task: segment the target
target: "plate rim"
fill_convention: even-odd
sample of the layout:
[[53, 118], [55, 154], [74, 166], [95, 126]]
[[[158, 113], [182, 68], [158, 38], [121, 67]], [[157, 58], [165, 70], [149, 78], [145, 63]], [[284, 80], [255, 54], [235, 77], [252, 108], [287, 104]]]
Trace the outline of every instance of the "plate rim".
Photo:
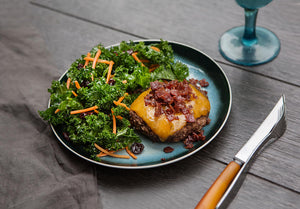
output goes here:
[[[189, 45], [175, 41], [165, 40], [170, 44], [175, 44], [183, 46], [191, 49], [203, 55], [215, 64], [223, 75], [227, 84], [229, 92], [229, 102], [227, 112], [224, 119], [218, 130], [211, 136], [212, 137], [196, 149], [184, 155], [174, 159], [167, 161], [150, 165], [124, 165], [110, 164], [93, 160], [75, 151], [62, 140], [56, 131], [54, 126], [50, 122], [50, 126], [57, 139], [70, 151], [79, 157], [89, 162], [94, 164], [112, 168], [125, 169], [146, 169], [164, 166], [170, 164], [177, 162], [186, 158], [196, 153], [202, 149], [206, 146], [218, 135], [225, 125], [229, 117], [231, 111], [232, 105], [232, 92], [230, 83], [228, 78], [224, 71], [218, 63], [213, 59], [205, 53], [198, 49]], [[160, 42], [162, 39], [138, 39], [134, 40], [130, 40], [126, 42], [133, 41], [134, 43], [143, 42]], [[68, 69], [59, 77], [58, 81], [60, 82], [67, 73], [69, 69]], [[109, 48], [114, 47], [120, 45], [121, 42], [114, 44], [104, 47]], [[51, 101], [49, 97], [48, 104], [49, 109]]]

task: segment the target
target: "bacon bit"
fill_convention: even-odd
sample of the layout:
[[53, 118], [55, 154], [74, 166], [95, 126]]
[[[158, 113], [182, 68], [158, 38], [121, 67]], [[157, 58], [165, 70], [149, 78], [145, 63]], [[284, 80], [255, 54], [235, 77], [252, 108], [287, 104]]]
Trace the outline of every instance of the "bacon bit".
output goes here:
[[124, 119], [123, 118], [122, 116], [118, 115], [115, 117], [120, 120]]
[[71, 78], [68, 78], [66, 84], [67, 89], [69, 89], [70, 88]]
[[126, 151], [133, 159], [137, 159], [137, 157], [127, 148], [129, 147], [124, 148], [126, 149]]
[[137, 52], [133, 52], [135, 53], [132, 53], [132, 57], [138, 62], [141, 63], [142, 66], [145, 66], [137, 56]]
[[122, 83], [125, 84], [127, 83], [127, 80], [123, 80]]
[[60, 110], [61, 109], [56, 109], [55, 112], [56, 115]]
[[81, 87], [78, 81], [74, 81], [75, 85], [77, 89], [80, 89]]
[[199, 81], [199, 83], [201, 87], [205, 87], [209, 86], [209, 83], [204, 79], [203, 79]]
[[96, 65], [100, 55], [101, 55], [101, 51], [99, 48], [94, 58], [92, 66], [92, 69], [95, 69]]
[[71, 110], [70, 114], [76, 114], [92, 111], [98, 109], [98, 106], [94, 106], [89, 108], [83, 109], [72, 111]]
[[160, 49], [154, 46], [149, 47], [158, 52], [160, 52]]
[[112, 109], [111, 110], [113, 121], [113, 132], [115, 135], [117, 130], [116, 123], [116, 118]]
[[185, 80], [181, 82], [175, 80], [168, 82], [164, 83], [164, 82], [155, 81], [150, 83], [151, 90], [150, 93], [145, 96], [144, 101], [146, 106], [149, 105], [155, 107], [155, 117], [159, 116], [164, 113], [169, 121], [171, 121], [179, 118], [174, 116], [178, 113], [182, 113], [185, 117], [187, 122], [194, 122], [195, 120], [192, 110], [192, 106], [186, 106], [185, 101], [190, 101], [192, 97], [197, 96], [193, 92], [191, 87], [189, 85], [188, 81]]
[[108, 71], [106, 83], [108, 83], [111, 77], [111, 74], [114, 62], [112, 61], [110, 61]]
[[[84, 68], [88, 65], [88, 64], [90, 60], [87, 59], [90, 58], [91, 54], [92, 53], [88, 52], [86, 57], [84, 58], [85, 62], [83, 69]], [[86, 59], [85, 60], [85, 58], [86, 58]]]
[[113, 157], [120, 158], [130, 159], [130, 156], [126, 155], [119, 155], [111, 153], [107, 151], [95, 143], [94, 145], [97, 149], [106, 154]]
[[72, 94], [76, 97], [79, 96], [73, 91], [72, 90]]
[[166, 153], [170, 153], [173, 152], [174, 148], [173, 148], [169, 146], [166, 147], [162, 150]]

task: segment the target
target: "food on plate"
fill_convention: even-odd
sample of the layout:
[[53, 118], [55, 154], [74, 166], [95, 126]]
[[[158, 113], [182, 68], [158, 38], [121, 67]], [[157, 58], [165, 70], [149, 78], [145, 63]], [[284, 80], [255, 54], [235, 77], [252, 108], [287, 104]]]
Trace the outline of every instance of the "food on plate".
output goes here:
[[[206, 94], [196, 83], [201, 83], [204, 85], [203, 81], [199, 82], [193, 79], [190, 83], [186, 80], [181, 81], [175, 80], [164, 82], [155, 81], [150, 83], [150, 88], [139, 95], [139, 97], [131, 104], [130, 117], [130, 121], [133, 127], [138, 131], [147, 136], [154, 141], [169, 142], [174, 142], [183, 141], [194, 135], [192, 134], [198, 134], [202, 133], [202, 128], [209, 123], [208, 117], [210, 110], [210, 103]], [[186, 140], [186, 146], [188, 144]]]
[[[150, 87], [150, 83], [159, 80], [174, 80], [183, 81], [189, 74], [189, 70], [187, 66], [179, 61], [175, 60], [172, 48], [167, 41], [161, 40], [160, 42], [148, 45], [143, 42], [136, 43], [132, 42], [121, 42], [119, 45], [108, 48], [103, 47], [101, 44], [93, 48], [92, 50], [75, 61], [59, 81], [53, 81], [50, 90], [50, 105], [45, 111], [38, 111], [42, 118], [51, 123], [61, 136], [74, 147], [80, 149], [89, 158], [100, 161], [103, 156], [107, 156], [126, 158], [132, 157], [144, 150], [139, 137], [135, 132], [129, 121], [131, 104], [141, 93]], [[126, 150], [129, 155], [117, 154], [118, 150]]]

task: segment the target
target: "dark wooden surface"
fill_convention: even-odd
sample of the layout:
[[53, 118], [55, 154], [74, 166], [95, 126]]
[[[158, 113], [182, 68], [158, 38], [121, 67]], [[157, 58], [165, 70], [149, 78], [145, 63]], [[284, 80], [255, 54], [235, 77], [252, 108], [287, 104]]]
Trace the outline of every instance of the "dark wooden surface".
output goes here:
[[102, 205], [104, 209], [128, 208], [136, 209], [143, 208], [193, 208], [226, 165], [257, 128], [282, 94], [286, 94], [287, 108], [287, 130], [281, 138], [266, 148], [258, 157], [247, 174], [246, 178], [237, 195], [228, 208], [291, 208], [296, 209], [300, 208], [300, 99], [300, 14], [300, 4], [298, 0], [274, 1], [259, 11], [257, 25], [269, 28], [277, 34], [281, 41], [281, 52], [275, 60], [267, 64], [255, 67], [245, 67], [237, 66], [224, 60], [218, 51], [218, 39], [229, 28], [244, 24], [243, 10], [233, 1], [204, 0], [160, 1], [156, 0], [150, 1], [133, 0], [91, 1], [74, 0], [70, 1], [51, 0], [35, 0], [30, 2], [25, 0], [21, 5], [10, 9], [16, 10], [22, 6], [23, 11], [29, 21], [38, 28], [43, 37], [51, 56], [51, 61], [58, 67], [57, 78], [61, 75], [75, 59], [83, 54], [96, 44], [101, 43], [106, 46], [125, 40], [134, 40], [144, 38], [161, 38], [181, 42], [197, 48], [210, 56], [218, 62], [228, 76], [232, 88], [233, 100], [231, 114], [225, 127], [212, 143], [196, 154], [177, 163], [163, 167], [143, 170], [121, 170], [102, 167], [97, 167], [99, 191]]

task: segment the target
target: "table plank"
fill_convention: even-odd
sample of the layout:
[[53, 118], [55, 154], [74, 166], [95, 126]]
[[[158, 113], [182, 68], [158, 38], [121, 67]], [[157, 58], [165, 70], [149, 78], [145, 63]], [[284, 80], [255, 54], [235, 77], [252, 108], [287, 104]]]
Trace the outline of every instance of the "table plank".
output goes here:
[[[198, 202], [225, 166], [224, 164], [214, 162], [214, 160], [207, 158], [206, 154], [201, 154], [201, 159], [197, 157], [193, 156], [188, 160], [181, 161], [175, 164], [164, 167], [152, 169], [133, 171], [135, 170], [119, 170], [107, 168], [98, 168], [99, 190], [101, 195], [103, 208], [107, 209], [124, 208], [145, 208], [149, 209], [172, 208], [184, 209], [189, 208], [194, 208]], [[252, 175], [248, 175], [236, 196], [227, 209], [242, 208], [248, 209], [257, 208], [272, 208], [276, 209], [287, 208], [297, 208], [300, 203], [299, 194], [291, 191]]]
[[[120, 0], [108, 1], [95, 1], [88, 4], [84, 1], [76, 0], [71, 1], [47, 0], [33, 0], [34, 4], [49, 8], [67, 15], [75, 16], [101, 25], [108, 26], [116, 30], [126, 31], [139, 37], [156, 38], [162, 38], [181, 42], [192, 45], [202, 50], [214, 58], [229, 65], [230, 63], [224, 60], [218, 51], [218, 40], [223, 33], [230, 28], [244, 24], [243, 9], [238, 6], [234, 1], [200, 1], [196, 0], [182, 1], [160, 1], [156, 0], [152, 1], [140, 1], [136, 0], [124, 1]], [[300, 80], [300, 75], [298, 72], [298, 67], [300, 63], [299, 45], [300, 37], [300, 16], [298, 15], [300, 6], [297, 0], [293, 0], [279, 1], [277, 0], [262, 8], [259, 13], [257, 22], [259, 26], [266, 27], [275, 32], [281, 40], [281, 51], [277, 59], [270, 63], [256, 67], [238, 67], [241, 69], [271, 77], [299, 86]]]
[[35, 12], [32, 15], [32, 24], [36, 26], [40, 31], [46, 43], [47, 49], [51, 55], [50, 57], [60, 72], [59, 76], [67, 70], [72, 62], [73, 62], [83, 54], [86, 54], [93, 47], [100, 43], [106, 46], [121, 42], [123, 40], [133, 39], [135, 37], [103, 27], [100, 27], [94, 24], [67, 16], [45, 9], [41, 9], [31, 5], [31, 9]]
[[[221, 65], [228, 76], [231, 83], [233, 94], [233, 101], [232, 112], [226, 126], [219, 136], [207, 147], [203, 151], [208, 157], [224, 163], [228, 163], [240, 148], [252, 134], [263, 120], [279, 98], [282, 93], [285, 93], [287, 98], [287, 107], [288, 129], [283, 137], [265, 150], [254, 163], [250, 173], [260, 177], [283, 187], [299, 192], [300, 185], [299, 172], [300, 174], [299, 157], [299, 135], [296, 131], [300, 124], [299, 115], [299, 103], [300, 89], [294, 85], [287, 84], [270, 78], [234, 68], [225, 64]], [[68, 65], [100, 41], [105, 45], [107, 45], [135, 37], [120, 32], [90, 23], [43, 8], [41, 8], [34, 13], [40, 19], [34, 22], [44, 35], [45, 40], [56, 64], [61, 67], [61, 73], [63, 73]], [[202, 154], [195, 154], [196, 157], [202, 158]], [[289, 170], [288, 174], [285, 170]]]

